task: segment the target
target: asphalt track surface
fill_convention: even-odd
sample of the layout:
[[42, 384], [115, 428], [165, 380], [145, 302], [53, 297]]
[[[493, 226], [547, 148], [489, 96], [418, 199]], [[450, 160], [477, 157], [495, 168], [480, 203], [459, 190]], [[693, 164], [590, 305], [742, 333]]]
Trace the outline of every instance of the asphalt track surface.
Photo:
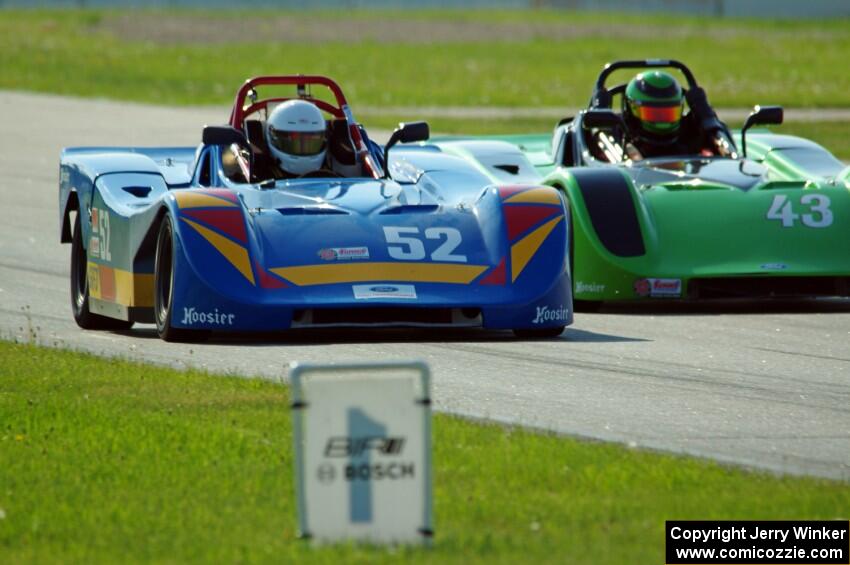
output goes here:
[[703, 457], [781, 472], [850, 479], [850, 301], [834, 300], [756, 303], [724, 303], [699, 307], [667, 302], [659, 306], [608, 309], [598, 314], [577, 314], [575, 322], [560, 338], [543, 341], [515, 340], [509, 333], [472, 331], [375, 331], [321, 332], [245, 337], [224, 336], [202, 344], [171, 344], [159, 341], [152, 326], [141, 325], [126, 333], [89, 332], [78, 329], [71, 318], [68, 284], [69, 245], [59, 245], [57, 188], [59, 148], [77, 145], [196, 145], [203, 125], [225, 122], [224, 109], [174, 109], [37, 95], [0, 92], [0, 277], [0, 337], [36, 340], [41, 343], [168, 365], [275, 379], [285, 375], [288, 363], [423, 359], [431, 365], [436, 408], [449, 413], [545, 428], [572, 435]]

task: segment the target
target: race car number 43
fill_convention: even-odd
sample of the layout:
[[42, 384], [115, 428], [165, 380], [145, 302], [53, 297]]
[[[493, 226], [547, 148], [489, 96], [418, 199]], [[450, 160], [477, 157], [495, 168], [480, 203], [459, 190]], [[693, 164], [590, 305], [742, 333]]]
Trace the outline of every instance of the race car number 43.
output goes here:
[[785, 195], [775, 195], [766, 216], [768, 220], [777, 220], [782, 222], [782, 227], [794, 227], [799, 219], [804, 226], [814, 228], [826, 228], [833, 224], [833, 215], [830, 209], [831, 200], [824, 194], [808, 194], [800, 197], [800, 205], [808, 207], [805, 213], [801, 214], [795, 213], [791, 200]]

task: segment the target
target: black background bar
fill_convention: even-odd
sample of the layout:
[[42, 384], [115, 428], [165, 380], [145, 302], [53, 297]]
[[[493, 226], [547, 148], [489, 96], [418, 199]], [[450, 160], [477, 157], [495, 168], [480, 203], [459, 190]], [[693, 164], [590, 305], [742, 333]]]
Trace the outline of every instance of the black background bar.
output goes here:
[[[850, 563], [850, 523], [846, 521], [666, 521], [666, 564], [671, 565], [730, 564], [780, 564], [837, 565]], [[813, 556], [813, 551], [821, 552], [833, 550], [832, 555], [821, 553]], [[775, 535], [783, 532], [787, 533], [786, 539]], [[766, 533], [771, 537], [759, 537]], [[722, 557], [721, 549], [727, 554]]]

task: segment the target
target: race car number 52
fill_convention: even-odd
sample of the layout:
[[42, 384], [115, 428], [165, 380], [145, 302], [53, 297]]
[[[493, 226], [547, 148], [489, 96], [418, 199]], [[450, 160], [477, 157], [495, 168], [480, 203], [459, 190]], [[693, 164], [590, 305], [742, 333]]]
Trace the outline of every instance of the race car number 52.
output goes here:
[[110, 217], [109, 212], [103, 209], [96, 208], [92, 208], [91, 213], [92, 229], [92, 233], [96, 235], [99, 240], [97, 253], [94, 253], [95, 256], [100, 255], [100, 258], [106, 261], [111, 261], [110, 240], [111, 231], [110, 228]]
[[[393, 259], [402, 260], [420, 260], [426, 257], [425, 246], [420, 235], [419, 228], [411, 227], [385, 226], [383, 230], [388, 246], [388, 253]], [[446, 227], [432, 227], [424, 230], [424, 238], [430, 240], [442, 240], [441, 244], [430, 253], [431, 261], [456, 262], [467, 263], [467, 256], [459, 254], [453, 252], [460, 246], [462, 239], [460, 231], [454, 228]]]
[[785, 195], [775, 195], [766, 216], [768, 220], [778, 220], [782, 222], [782, 227], [794, 227], [799, 219], [804, 226], [815, 228], [826, 228], [833, 224], [833, 215], [830, 209], [831, 200], [824, 194], [806, 194], [800, 198], [800, 205], [807, 207], [806, 213], [800, 214], [794, 212], [794, 207], [791, 200]]

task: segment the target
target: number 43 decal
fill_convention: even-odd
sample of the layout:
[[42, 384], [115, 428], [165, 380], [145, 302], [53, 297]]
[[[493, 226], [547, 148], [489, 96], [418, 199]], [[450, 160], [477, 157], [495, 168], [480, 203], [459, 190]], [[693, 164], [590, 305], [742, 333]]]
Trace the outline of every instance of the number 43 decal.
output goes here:
[[770, 220], [778, 220], [782, 222], [782, 227], [794, 227], [798, 219], [806, 226], [813, 228], [825, 228], [833, 224], [833, 215], [830, 209], [830, 199], [824, 194], [806, 194], [800, 198], [800, 205], [808, 206], [807, 213], [800, 214], [793, 212], [792, 201], [784, 195], [776, 195], [766, 216]]

